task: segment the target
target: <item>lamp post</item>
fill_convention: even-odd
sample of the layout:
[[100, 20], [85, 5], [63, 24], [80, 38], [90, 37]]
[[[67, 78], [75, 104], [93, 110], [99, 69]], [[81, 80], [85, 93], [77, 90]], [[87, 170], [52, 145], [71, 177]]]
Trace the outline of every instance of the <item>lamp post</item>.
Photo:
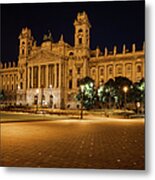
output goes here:
[[141, 105], [140, 102], [138, 102], [136, 103], [137, 107], [137, 114], [139, 114], [139, 109]]
[[37, 98], [37, 102], [36, 109], [36, 113], [38, 110], [38, 104], [39, 96], [38, 98], [39, 94], [39, 89], [37, 89], [36, 92], [37, 96], [36, 94]]
[[81, 104], [81, 110], [80, 119], [83, 119], [83, 106], [84, 92], [84, 85], [81, 85], [80, 87], [82, 95]]
[[124, 103], [125, 113], [126, 111], [126, 104], [127, 106], [126, 96], [128, 89], [128, 87], [126, 86], [123, 87], [124, 95]]

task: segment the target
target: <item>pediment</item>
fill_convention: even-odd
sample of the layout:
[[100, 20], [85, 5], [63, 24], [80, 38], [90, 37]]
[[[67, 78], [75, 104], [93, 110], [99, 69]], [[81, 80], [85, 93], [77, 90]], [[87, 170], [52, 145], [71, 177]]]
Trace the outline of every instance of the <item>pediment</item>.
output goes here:
[[43, 50], [41, 50], [36, 52], [30, 56], [29, 61], [34, 61], [35, 63], [35, 61], [39, 62], [48, 61], [53, 61], [59, 58], [59, 56], [51, 52]]

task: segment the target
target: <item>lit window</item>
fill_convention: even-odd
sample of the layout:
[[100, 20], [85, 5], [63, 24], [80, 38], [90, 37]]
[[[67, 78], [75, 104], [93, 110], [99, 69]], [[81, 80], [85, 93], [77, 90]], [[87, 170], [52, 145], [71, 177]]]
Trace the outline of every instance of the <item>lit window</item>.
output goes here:
[[122, 74], [122, 68], [120, 67], [118, 67], [117, 72], [118, 74]]

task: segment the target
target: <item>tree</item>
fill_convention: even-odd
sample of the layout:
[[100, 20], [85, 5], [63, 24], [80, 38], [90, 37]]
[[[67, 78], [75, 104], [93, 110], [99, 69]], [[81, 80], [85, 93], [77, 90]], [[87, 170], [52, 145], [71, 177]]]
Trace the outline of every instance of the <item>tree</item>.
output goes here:
[[[114, 79], [109, 79], [105, 84], [100, 86], [98, 89], [98, 94], [100, 103], [105, 104], [107, 108], [108, 107], [110, 108], [115, 105], [117, 107], [122, 107], [124, 104], [124, 94], [123, 87], [126, 86], [127, 86], [129, 90], [128, 93], [129, 93], [131, 85], [132, 87], [132, 83], [128, 78], [124, 77], [119, 76], [121, 77], [117, 77]], [[127, 100], [128, 102], [128, 97]]]
[[132, 87], [131, 90], [130, 96], [132, 103], [133, 101], [136, 107], [137, 109], [137, 105], [136, 105], [139, 101], [141, 107], [144, 107], [145, 103], [145, 81], [143, 77], [139, 82], [135, 82]]
[[[79, 84], [80, 86], [79, 91], [76, 98], [77, 98], [78, 101], [82, 101], [83, 105], [86, 109], [90, 109], [93, 108], [93, 107], [95, 103], [95, 93], [94, 84], [94, 80], [87, 76], [87, 77], [84, 78], [80, 80]], [[83, 91], [81, 88], [83, 85]]]

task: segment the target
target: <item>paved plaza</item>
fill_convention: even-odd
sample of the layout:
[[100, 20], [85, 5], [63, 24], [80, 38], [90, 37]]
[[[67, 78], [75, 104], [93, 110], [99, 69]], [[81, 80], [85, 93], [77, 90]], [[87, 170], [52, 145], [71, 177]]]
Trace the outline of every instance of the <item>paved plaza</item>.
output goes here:
[[[113, 119], [101, 117], [84, 117], [84, 120], [68, 117], [55, 116], [27, 115], [23, 114], [17, 115], [9, 114], [11, 115], [1, 114], [1, 120], [6, 120], [1, 125], [1, 159], [0, 166], [31, 167], [44, 167], [77, 168], [91, 168], [122, 169], [144, 169], [145, 167], [144, 161], [145, 157], [144, 150], [144, 119]], [[25, 120], [21, 122], [18, 117]]]

